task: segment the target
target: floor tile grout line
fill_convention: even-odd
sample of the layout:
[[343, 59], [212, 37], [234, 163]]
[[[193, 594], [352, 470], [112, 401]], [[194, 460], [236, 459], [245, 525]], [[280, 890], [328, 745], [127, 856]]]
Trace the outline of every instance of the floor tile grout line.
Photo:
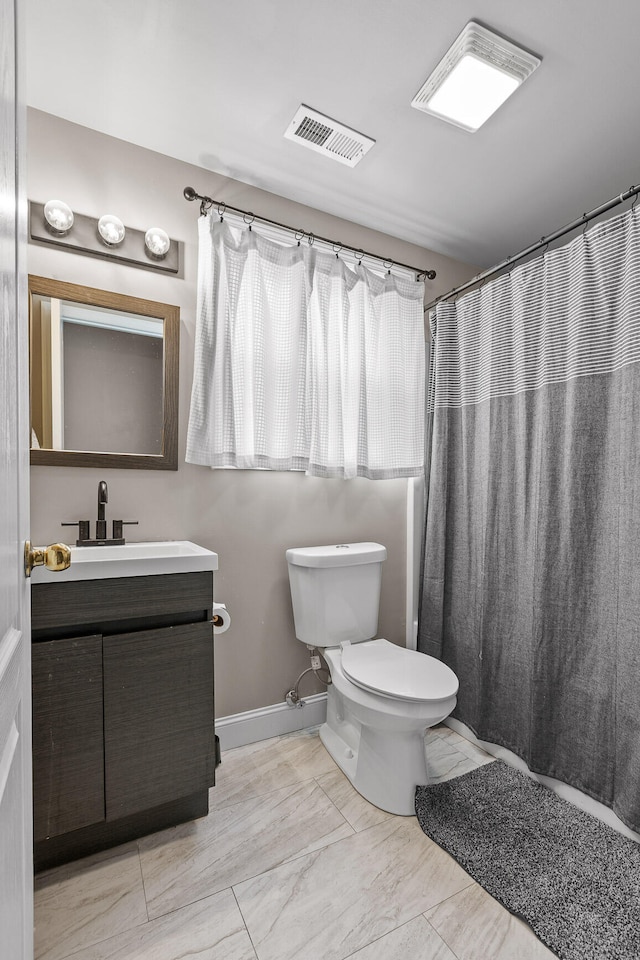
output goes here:
[[[322, 794], [328, 801], [340, 817], [341, 822], [335, 829], [349, 828], [350, 832], [347, 836], [337, 838], [323, 843], [313, 849], [302, 850], [283, 860], [276, 862], [255, 874], [251, 874], [236, 881], [223, 889], [228, 889], [240, 883], [256, 879], [286, 864], [294, 862], [305, 856], [316, 854], [329, 847], [358, 835], [361, 831], [356, 831], [317, 782], [316, 778], [312, 777], [293, 786], [292, 789], [313, 782], [314, 786], [318, 788]], [[219, 890], [211, 890], [202, 896], [198, 895], [193, 899], [179, 905], [180, 906], [159, 914], [150, 918], [152, 920], [170, 913], [175, 909], [195, 903], [207, 897], [222, 892]], [[288, 799], [290, 795], [288, 793], [284, 799]], [[216, 811], [210, 811], [210, 815]], [[272, 791], [273, 794], [279, 791]], [[145, 889], [145, 899], [146, 897], [146, 887]]]
[[206, 819], [217, 811], [230, 808], [241, 803], [245, 803], [251, 800], [260, 800], [287, 787], [293, 790], [312, 780], [317, 780], [317, 776], [321, 776], [325, 774], [313, 774], [305, 778], [288, 783], [281, 784], [276, 787], [272, 787], [262, 793], [254, 794], [227, 802], [223, 801], [210, 806], [208, 814], [202, 819]]
[[[416, 816], [413, 814], [406, 817], [383, 810], [366, 800], [361, 794], [359, 795], [345, 774], [338, 767], [338, 771], [357, 796], [356, 799], [360, 799], [365, 803], [380, 811], [383, 815], [381, 818], [377, 819], [375, 823], [371, 823], [366, 826], [357, 827], [340, 808], [327, 792], [316, 776], [318, 785], [328, 798], [337, 808], [349, 825], [351, 826], [355, 833], [360, 833], [369, 828], [390, 819], [396, 818], [405, 819], [410, 819]], [[328, 776], [326, 774], [321, 774], [320, 777]]]
[[[336, 809], [346, 824], [347, 823], [351, 828], [354, 825], [347, 819], [342, 811], [336, 802], [332, 799], [319, 781], [317, 775], [312, 779], [314, 779], [319, 790], [322, 790], [325, 796], [331, 805], [336, 808]], [[322, 772], [319, 776], [323, 777], [326, 775]]]
[[[426, 911], [421, 914], [434, 932], [438, 937], [442, 941], [457, 960], [464, 960], [453, 947], [445, 937], [430, 921], [426, 914], [429, 911]], [[476, 881], [470, 878], [470, 882], [460, 889], [427, 909], [432, 910], [459, 896], [463, 892], [474, 886], [479, 886]]]
[[105, 943], [121, 935], [166, 919], [179, 912], [212, 897], [216, 897], [223, 893], [230, 892], [238, 908], [243, 926], [246, 931], [256, 958], [258, 960], [257, 952], [254, 945], [243, 914], [232, 886], [230, 886], [196, 899], [186, 904], [182, 904], [167, 912], [151, 918], [144, 922], [125, 929], [89, 944], [84, 945], [70, 953], [56, 960], [70, 960], [101, 944]]
[[[41, 883], [46, 887], [61, 881], [54, 874], [68, 870], [70, 875], [74, 875], [88, 861], [94, 859], [97, 866], [124, 855], [127, 847], [137, 846], [137, 840], [128, 840], [114, 847], [90, 853], [85, 856], [53, 866], [34, 874], [34, 885]], [[51, 884], [46, 882], [50, 878]]]
[[[338, 844], [351, 840], [355, 837], [362, 837], [367, 831], [372, 830], [393, 819], [400, 821], [418, 820], [415, 816], [409, 817], [403, 817], [392, 815], [385, 820], [367, 827], [360, 831], [356, 831], [348, 822], [347, 825], [352, 829], [352, 833], [348, 836], [337, 839], [314, 849], [299, 853], [264, 870], [259, 873], [235, 882], [231, 888], [235, 891], [235, 887], [246, 882], [258, 879], [259, 877], [266, 876], [271, 872], [278, 869], [283, 866], [294, 863], [304, 857], [311, 856], [316, 856], [320, 854], [325, 850]], [[436, 845], [434, 841], [430, 841]]]
[[211, 892], [208, 892], [201, 896], [197, 896], [192, 900], [178, 905], [167, 911], [150, 918], [149, 923], [153, 923], [159, 920], [164, 919], [184, 909], [187, 909], [210, 898], [218, 896], [223, 893], [229, 891], [233, 891], [231, 885]]
[[[275, 864], [271, 867], [254, 875], [242, 879], [233, 884], [215, 891], [206, 893], [202, 896], [197, 896], [193, 900], [183, 903], [155, 916], [149, 918], [147, 922], [150, 923], [168, 917], [181, 910], [187, 908], [203, 901], [210, 897], [215, 896], [227, 891], [231, 891], [238, 906], [245, 927], [247, 927], [246, 921], [238, 900], [235, 887], [246, 882], [255, 880], [263, 876], [267, 876], [273, 871], [286, 864], [292, 863], [301, 858], [307, 856], [317, 856], [325, 849], [331, 846], [341, 843], [346, 840], [350, 840], [354, 836], [359, 836], [376, 827], [380, 826], [380, 824], [374, 824], [360, 832], [355, 832], [351, 835], [332, 842], [316, 849], [312, 851], [308, 851], [288, 860]], [[436, 902], [429, 907], [428, 910], [438, 907], [457, 896], [463, 891], [477, 883], [471, 877], [469, 883], [459, 890], [440, 901]], [[428, 922], [424, 910], [409, 919], [414, 919], [418, 916], [424, 916]], [[130, 928], [132, 930], [146, 925], [146, 923], [137, 924]], [[97, 944], [112, 939], [110, 936], [95, 942]], [[70, 954], [58, 960], [67, 960], [74, 955]], [[408, 820], [412, 818], [398, 818], [396, 819]], [[251, 936], [247, 928], [252, 944], [255, 950]], [[86, 946], [80, 949], [87, 949]], [[404, 926], [404, 923], [399, 926]], [[89, 946], [94, 946], [94, 943]]]
[[143, 894], [145, 905], [145, 909], [147, 916], [147, 922], [150, 922], [149, 911], [149, 904], [147, 896], [144, 874], [142, 866], [142, 858], [139, 844], [136, 840], [136, 846], [138, 862], [140, 873]]
[[[144, 903], [146, 919], [139, 923], [135, 923], [125, 928], [125, 930], [119, 930], [118, 933], [127, 932], [135, 930], [144, 927], [150, 923], [148, 908], [144, 887], [140, 858], [137, 851], [137, 843], [134, 841], [128, 841], [126, 846], [134, 844], [140, 870], [142, 885], [142, 891]], [[83, 945], [69, 953], [61, 957], [56, 958], [56, 960], [72, 960], [73, 957], [78, 955], [101, 944], [106, 943], [118, 934], [109, 934], [109, 935], [99, 938]], [[35, 954], [35, 946], [34, 949], [34, 960], [47, 960], [47, 952], [39, 954]], [[108, 862], [116, 857], [107, 857], [98, 861], [100, 864]], [[88, 919], [84, 924], [76, 929], [83, 929], [81, 928], [92, 921]], [[130, 892], [130, 888], [127, 888], [127, 892]], [[34, 930], [35, 928], [35, 916], [34, 918]], [[48, 953], [52, 952], [50, 947]], [[63, 867], [68, 865], [62, 864]], [[35, 903], [34, 905], [34, 913], [35, 911]]]
[[[358, 833], [362, 831], [357, 830], [355, 826], [348, 818], [329, 795], [319, 782], [317, 777], [314, 777], [316, 784], [329, 801], [335, 808], [348, 826], [352, 829], [354, 833]], [[319, 776], [326, 776], [323, 774]], [[342, 776], [346, 776], [343, 773]]]
[[251, 945], [255, 955], [256, 960], [258, 960], [258, 955], [257, 950], [250, 932], [235, 891], [232, 886], [230, 889], [233, 896], [242, 921], [245, 929], [249, 938]]
[[438, 938], [446, 947], [451, 953], [456, 960], [463, 960], [459, 953], [455, 951], [451, 945], [444, 937], [435, 927], [423, 913], [422, 915], [431, 929]]
[[401, 929], [419, 918], [422, 918], [426, 920], [424, 913], [420, 912], [405, 920], [401, 923], [371, 940], [359, 947], [356, 951], [349, 954], [341, 960], [357, 960], [358, 954], [367, 949], [372, 945], [381, 941], [391, 934]]
[[301, 852], [289, 858], [282, 860], [259, 872], [238, 880], [226, 887], [208, 892], [193, 899], [175, 906], [171, 909], [150, 918], [150, 922], [202, 901], [209, 897], [217, 895], [225, 890], [232, 890], [235, 896], [235, 887], [247, 882], [256, 880], [261, 877], [266, 876], [271, 872], [305, 857], [317, 855], [329, 847], [333, 846], [360, 834], [351, 828], [349, 823], [344, 822], [353, 832], [348, 836], [339, 838], [314, 849]]
[[254, 880], [261, 876], [269, 874], [270, 872], [288, 864], [293, 863], [307, 856], [311, 856], [319, 854], [324, 850], [350, 839], [354, 836], [359, 836], [358, 832], [353, 829], [349, 823], [345, 820], [345, 825], [349, 827], [352, 831], [350, 835], [336, 839], [311, 850], [303, 851], [277, 863], [259, 873], [235, 882], [232, 887], [234, 887], [249, 880]]
[[[105, 937], [101, 937], [88, 943], [83, 944], [72, 952], [56, 958], [56, 960], [73, 960], [73, 958], [113, 939], [123, 933], [128, 933], [137, 929], [146, 927], [151, 921], [147, 920], [142, 922], [120, 930], [115, 934], [111, 934]], [[47, 953], [39, 954], [34, 954], [34, 960], [47, 960]]]
[[[344, 842], [349, 841], [355, 837], [361, 837], [368, 831], [380, 826], [389, 821], [382, 821], [381, 823], [373, 824], [361, 831], [353, 831], [351, 835], [336, 840], [310, 851], [306, 851], [286, 860], [280, 862], [259, 873], [235, 882], [230, 887], [236, 896], [235, 888], [238, 886], [247, 882], [256, 880], [261, 877], [266, 877], [272, 872], [286, 865], [294, 863], [304, 857], [316, 857], [328, 848]], [[398, 820], [409, 820], [413, 818], [397, 817]]]
[[[464, 891], [468, 890], [471, 886], [478, 886], [482, 889], [481, 885], [467, 874], [469, 877], [469, 882], [458, 890], [439, 901], [433, 904], [424, 911], [422, 913], [427, 921], [426, 912], [427, 912], [441, 906], [451, 900], [460, 895]], [[453, 859], [455, 858], [450, 858], [456, 863], [458, 862]], [[461, 870], [466, 873], [462, 867]]]

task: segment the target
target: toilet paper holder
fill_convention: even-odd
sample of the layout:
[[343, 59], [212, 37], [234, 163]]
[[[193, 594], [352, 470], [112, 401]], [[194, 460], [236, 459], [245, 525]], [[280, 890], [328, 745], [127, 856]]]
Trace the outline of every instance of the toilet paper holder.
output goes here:
[[214, 634], [225, 633], [229, 628], [231, 621], [230, 615], [224, 603], [213, 602], [213, 608], [212, 619]]

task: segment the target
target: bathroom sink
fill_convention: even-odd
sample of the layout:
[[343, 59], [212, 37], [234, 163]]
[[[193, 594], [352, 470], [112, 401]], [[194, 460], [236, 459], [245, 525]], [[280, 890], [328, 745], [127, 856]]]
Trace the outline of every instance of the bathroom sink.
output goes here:
[[118, 545], [71, 547], [71, 565], [66, 570], [54, 572], [41, 565], [34, 568], [31, 575], [32, 583], [55, 582], [179, 573], [218, 570], [218, 554], [189, 541], [158, 541], [154, 542], [134, 542]]

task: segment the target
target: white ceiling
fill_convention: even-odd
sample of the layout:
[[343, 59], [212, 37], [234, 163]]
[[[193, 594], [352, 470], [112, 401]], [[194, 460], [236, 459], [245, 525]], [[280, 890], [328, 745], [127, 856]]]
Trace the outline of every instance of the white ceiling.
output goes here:
[[[640, 0], [321, 0], [26, 0], [27, 100], [35, 108], [236, 179], [470, 263], [489, 267], [640, 181]], [[468, 20], [478, 20], [542, 57], [542, 64], [510, 100], [474, 135], [410, 108], [410, 100]], [[345, 167], [283, 138], [283, 132], [301, 102], [376, 139], [376, 144], [356, 168]]]

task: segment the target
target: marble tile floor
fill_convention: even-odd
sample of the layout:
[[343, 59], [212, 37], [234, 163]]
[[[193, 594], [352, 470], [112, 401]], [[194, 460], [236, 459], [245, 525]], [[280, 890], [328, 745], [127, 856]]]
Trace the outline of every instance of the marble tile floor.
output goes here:
[[[326, 752], [314, 728], [224, 752], [207, 817], [37, 875], [35, 886], [35, 960], [234, 960], [524, 960], [541, 960], [554, 957], [519, 919], [512, 916], [476, 884], [453, 859], [422, 833], [415, 817], [396, 817], [375, 808], [359, 796]], [[426, 752], [433, 781], [454, 777], [493, 759], [444, 725], [428, 731]]]

